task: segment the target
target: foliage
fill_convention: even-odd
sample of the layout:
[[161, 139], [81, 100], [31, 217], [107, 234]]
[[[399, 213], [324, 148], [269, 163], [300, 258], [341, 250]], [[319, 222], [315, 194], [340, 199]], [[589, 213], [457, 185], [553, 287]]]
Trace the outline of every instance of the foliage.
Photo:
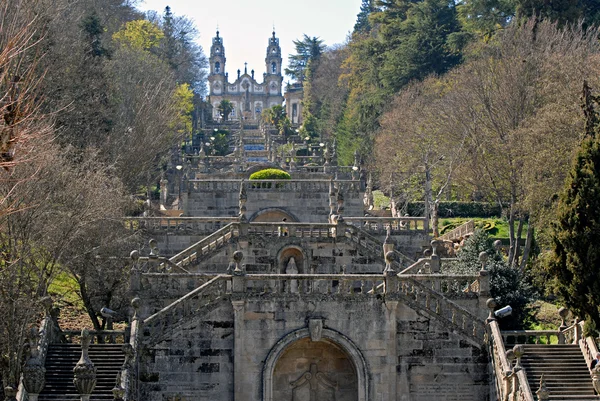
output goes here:
[[549, 275], [553, 280], [553, 288], [575, 315], [594, 322], [596, 327], [600, 327], [600, 301], [597, 295], [600, 291], [597, 267], [600, 263], [600, 254], [597, 249], [600, 238], [600, 199], [597, 194], [600, 189], [600, 148], [598, 116], [596, 109], [599, 103], [598, 97], [591, 95], [589, 88], [585, 82], [583, 96], [584, 102], [583, 106], [587, 113], [588, 125], [592, 130], [583, 140], [569, 172], [557, 209], [558, 215], [553, 227], [553, 256], [547, 267]]
[[229, 140], [226, 132], [218, 132], [214, 136], [214, 140], [211, 140], [212, 144], [214, 150], [216, 155], [221, 156], [226, 156], [229, 152]]
[[227, 121], [229, 118], [229, 116], [234, 109], [233, 103], [226, 99], [222, 99], [217, 108], [224, 121]]
[[363, 33], [371, 31], [371, 25], [369, 21], [369, 16], [375, 9], [374, 0], [362, 0], [359, 14], [357, 16], [357, 20], [354, 26], [354, 33]]
[[264, 109], [261, 115], [262, 120], [267, 124], [274, 126], [278, 130], [281, 135], [288, 135], [292, 133], [291, 122], [287, 116], [286, 112], [284, 107], [280, 105], [275, 105], [270, 108]]
[[130, 46], [136, 49], [148, 51], [159, 46], [161, 40], [164, 36], [164, 34], [160, 28], [148, 20], [134, 20], [126, 23], [123, 29], [113, 34], [112, 39], [123, 45]]
[[519, 269], [508, 266], [502, 254], [495, 250], [488, 235], [482, 230], [476, 230], [472, 236], [468, 238], [458, 254], [458, 262], [454, 264], [452, 273], [471, 274], [477, 273], [482, 266], [479, 260], [479, 254], [484, 251], [489, 255], [486, 264], [486, 268], [490, 274], [490, 294], [496, 299], [500, 306], [510, 305], [513, 310], [512, 316], [499, 320], [502, 329], [510, 329], [521, 328], [527, 316], [526, 305], [536, 296], [527, 279]]
[[296, 53], [288, 55], [289, 67], [285, 69], [285, 73], [300, 83], [305, 81], [308, 69], [318, 61], [325, 48], [323, 41], [317, 37], [311, 37], [305, 34], [301, 40], [294, 40], [293, 43], [295, 47]]
[[250, 175], [249, 180], [286, 180], [291, 179], [290, 174], [282, 170], [276, 169], [265, 169], [256, 172]]
[[183, 83], [178, 85], [173, 93], [174, 101], [175, 102], [174, 107], [178, 112], [177, 119], [174, 119], [174, 126], [177, 127], [177, 131], [182, 134], [187, 134], [192, 132], [192, 117], [191, 115], [194, 109], [193, 99], [194, 95], [191, 89], [187, 83]]

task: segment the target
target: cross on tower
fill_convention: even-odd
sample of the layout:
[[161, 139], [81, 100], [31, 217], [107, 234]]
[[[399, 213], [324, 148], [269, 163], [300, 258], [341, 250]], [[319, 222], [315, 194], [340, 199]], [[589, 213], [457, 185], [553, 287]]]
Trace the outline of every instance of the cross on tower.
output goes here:
[[245, 74], [247, 74], [247, 62], [244, 63], [245, 67], [245, 71], [244, 69]]

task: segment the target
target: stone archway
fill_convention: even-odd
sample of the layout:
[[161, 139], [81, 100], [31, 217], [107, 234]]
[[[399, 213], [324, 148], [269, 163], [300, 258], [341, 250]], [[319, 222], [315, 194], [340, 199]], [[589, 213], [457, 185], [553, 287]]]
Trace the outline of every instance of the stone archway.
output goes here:
[[298, 220], [295, 216], [290, 213], [278, 208], [266, 208], [258, 211], [251, 216], [249, 220], [251, 222], [280, 222], [284, 221], [291, 222], [297, 222]]
[[274, 346], [266, 360], [263, 372], [263, 401], [368, 401], [368, 379], [366, 363], [361, 353], [349, 339], [337, 332], [323, 328], [317, 341], [312, 341], [308, 327], [291, 333], [284, 337]]

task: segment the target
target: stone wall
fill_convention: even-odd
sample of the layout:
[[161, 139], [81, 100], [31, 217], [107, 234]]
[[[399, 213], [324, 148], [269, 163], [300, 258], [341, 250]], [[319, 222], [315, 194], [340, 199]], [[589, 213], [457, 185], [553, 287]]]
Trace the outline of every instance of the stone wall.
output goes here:
[[[408, 400], [412, 401], [439, 400], [483, 401], [488, 399], [487, 359], [485, 353], [470, 340], [452, 332], [432, 319], [417, 313], [400, 302], [384, 300], [362, 294], [343, 299], [324, 296], [300, 297], [263, 297], [249, 296], [231, 301], [223, 301], [211, 312], [185, 323], [166, 341], [147, 347], [142, 354], [140, 370], [142, 399], [150, 401], [167, 400], [202, 400], [271, 401], [289, 399], [293, 387], [289, 382], [296, 383], [295, 401], [306, 401], [306, 386], [297, 383], [311, 368], [323, 375], [318, 399], [328, 399], [334, 390], [338, 400]], [[338, 388], [322, 385], [327, 380]], [[318, 327], [314, 330], [308, 327], [314, 323]]]
[[[286, 212], [297, 221], [326, 223], [330, 212], [329, 203], [329, 181], [290, 181], [264, 182], [266, 181], [255, 182], [251, 181], [247, 182], [247, 216], [250, 221], [262, 211], [271, 209], [278, 209]], [[237, 216], [239, 212], [239, 199], [240, 181], [228, 180], [190, 181], [188, 190], [184, 197], [185, 212], [186, 216]], [[360, 181], [345, 181], [340, 183], [344, 197], [344, 215], [363, 216], [363, 192]]]

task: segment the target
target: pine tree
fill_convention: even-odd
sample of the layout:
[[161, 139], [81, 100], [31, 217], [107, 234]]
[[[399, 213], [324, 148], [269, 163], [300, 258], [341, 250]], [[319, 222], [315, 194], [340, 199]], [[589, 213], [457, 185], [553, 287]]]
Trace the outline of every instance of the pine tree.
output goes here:
[[554, 252], [553, 257], [548, 267], [550, 275], [555, 279], [555, 289], [570, 309], [581, 318], [592, 320], [600, 328], [600, 277], [598, 273], [600, 262], [600, 150], [598, 114], [595, 108], [599, 103], [599, 98], [591, 95], [589, 86], [584, 81], [583, 100], [583, 107], [586, 113], [586, 133], [569, 175], [566, 180], [565, 187], [559, 201], [557, 221], [554, 226], [553, 236]]
[[354, 33], [365, 33], [371, 31], [371, 25], [368, 18], [371, 13], [375, 10], [374, 1], [372, 0], [362, 0], [359, 14], [357, 16], [357, 20], [354, 27]]

